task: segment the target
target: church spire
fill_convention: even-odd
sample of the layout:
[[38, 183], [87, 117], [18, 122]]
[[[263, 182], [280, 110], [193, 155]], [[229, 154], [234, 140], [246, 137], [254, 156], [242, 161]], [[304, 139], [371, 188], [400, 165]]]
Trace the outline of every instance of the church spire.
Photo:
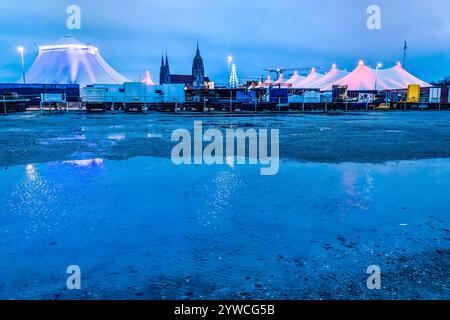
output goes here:
[[197, 55], [200, 55], [199, 45], [199, 41], [197, 38]]

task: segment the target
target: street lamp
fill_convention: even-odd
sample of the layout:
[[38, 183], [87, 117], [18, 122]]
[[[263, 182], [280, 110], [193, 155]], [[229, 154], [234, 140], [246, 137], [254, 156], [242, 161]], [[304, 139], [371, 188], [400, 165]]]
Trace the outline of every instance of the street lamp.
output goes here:
[[23, 46], [19, 46], [17, 49], [21, 56], [22, 72], [23, 81], [24, 85], [26, 83], [25, 74], [25, 69], [24, 58], [24, 54], [25, 48]]
[[231, 55], [227, 57], [228, 67], [228, 85], [231, 86], [231, 80], [230, 82], [231, 72], [231, 62], [233, 61], [233, 57]]
[[376, 73], [375, 86], [375, 90], [378, 91], [377, 89], [378, 81], [378, 70], [383, 67], [382, 63], [378, 63], [376, 66]]

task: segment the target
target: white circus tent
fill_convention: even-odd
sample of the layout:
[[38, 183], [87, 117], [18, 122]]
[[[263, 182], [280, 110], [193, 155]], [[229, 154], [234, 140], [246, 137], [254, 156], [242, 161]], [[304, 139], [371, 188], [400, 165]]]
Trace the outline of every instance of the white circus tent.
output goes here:
[[360, 60], [356, 68], [349, 74], [336, 82], [322, 88], [323, 91], [331, 91], [333, 85], [348, 86], [348, 90], [353, 91], [362, 91], [385, 90], [389, 90], [389, 86], [385, 83], [383, 78], [380, 72], [365, 65], [364, 61]]
[[274, 80], [273, 82], [270, 75], [268, 75], [266, 80], [263, 84], [264, 87], [269, 87], [273, 85], [274, 84]]
[[143, 79], [142, 83], [144, 83], [148, 86], [155, 86], [155, 84], [151, 77], [150, 72], [149, 70], [146, 70], [145, 78]]
[[319, 80], [324, 77], [324, 75], [317, 72], [316, 70], [317, 69], [313, 67], [309, 75], [305, 78], [299, 82], [293, 84], [292, 87], [295, 88], [314, 88], [310, 86], [312, 85], [311, 84]]
[[344, 70], [338, 69], [336, 64], [333, 64], [331, 69], [325, 76], [318, 80], [309, 84], [310, 88], [316, 88], [320, 89], [329, 87], [331, 85], [349, 74], [350, 73]]
[[26, 74], [27, 83], [52, 84], [79, 84], [82, 86], [98, 83], [107, 84], [120, 84], [131, 81], [115, 70], [104, 60], [95, 46], [84, 44], [68, 35], [55, 44], [40, 46], [38, 56]]
[[293, 85], [300, 82], [306, 78], [302, 76], [300, 76], [298, 71], [295, 71], [293, 76], [288, 80], [285, 83], [285, 84], [294, 86]]
[[404, 89], [408, 88], [408, 86], [413, 84], [418, 85], [422, 87], [431, 87], [432, 85], [421, 80], [411, 74], [403, 68], [401, 63], [397, 62], [396, 66], [388, 69], [381, 70], [379, 71], [384, 83], [389, 86], [390, 90], [399, 89]]
[[371, 68], [365, 65], [365, 63], [361, 60], [356, 68], [351, 73], [339, 80], [333, 83], [331, 83], [320, 89], [323, 91], [331, 91], [333, 85], [348, 86], [348, 91], [365, 91], [386, 90], [407, 89], [410, 84], [418, 84], [422, 87], [430, 87], [431, 85], [417, 78], [406, 71], [399, 63], [394, 67], [389, 69], [379, 70]]

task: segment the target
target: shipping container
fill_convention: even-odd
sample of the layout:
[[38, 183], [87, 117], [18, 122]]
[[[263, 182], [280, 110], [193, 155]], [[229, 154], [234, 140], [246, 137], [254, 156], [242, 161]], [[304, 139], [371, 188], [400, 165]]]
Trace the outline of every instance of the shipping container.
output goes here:
[[407, 102], [412, 103], [416, 103], [420, 102], [420, 86], [418, 85], [409, 85], [408, 88], [407, 98]]
[[442, 90], [440, 87], [436, 87], [434, 88], [429, 88], [429, 102], [432, 103], [440, 103], [441, 101], [441, 96]]

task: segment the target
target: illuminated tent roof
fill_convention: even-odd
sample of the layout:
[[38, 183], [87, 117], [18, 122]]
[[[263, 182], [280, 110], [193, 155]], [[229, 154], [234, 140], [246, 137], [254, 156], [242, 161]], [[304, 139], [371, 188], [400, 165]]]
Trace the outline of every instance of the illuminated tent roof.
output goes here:
[[420, 85], [422, 87], [431, 87], [431, 85], [417, 78], [405, 70], [402, 66], [400, 62], [397, 62], [396, 66], [389, 69], [381, 70], [379, 72], [385, 84], [387, 85], [392, 89], [406, 89], [409, 85], [414, 84]]
[[383, 78], [380, 71], [378, 71], [378, 76], [376, 70], [369, 67], [365, 65], [362, 59], [358, 64], [358, 65], [351, 73], [339, 80], [334, 83], [324, 87], [322, 90], [326, 91], [330, 91], [333, 85], [344, 85], [348, 86], [348, 90], [353, 91], [365, 91], [384, 90], [388, 90], [389, 86], [383, 82]]
[[275, 81], [274, 84], [277, 85], [285, 83], [284, 78], [284, 77], [283, 73], [281, 73], [278, 79], [278, 80]]
[[301, 76], [298, 71], [295, 71], [293, 76], [288, 80], [284, 83], [291, 85], [293, 85], [300, 82], [301, 81], [305, 79], [305, 77]]
[[143, 79], [142, 83], [144, 83], [148, 86], [154, 86], [155, 84], [152, 79], [150, 74], [149, 70], [146, 70], [146, 74], [144, 79]]
[[321, 74], [317, 72], [316, 73], [316, 68], [312, 68], [312, 69], [309, 75], [305, 78], [299, 82], [293, 84], [292, 88], [314, 88], [310, 85], [313, 83], [319, 80], [325, 76]]
[[62, 39], [53, 45], [40, 46], [38, 56], [26, 74], [27, 82], [31, 83], [54, 84], [80, 84], [81, 86], [98, 83], [107, 84], [120, 84], [130, 81], [116, 71], [104, 60], [95, 46], [84, 44], [70, 36], [66, 36]]
[[269, 75], [266, 80], [263, 84], [266, 88], [267, 87], [273, 85], [274, 82], [271, 80], [271, 76]]
[[331, 91], [333, 85], [347, 85], [349, 91], [367, 91], [384, 90], [407, 89], [409, 84], [418, 84], [422, 87], [430, 87], [431, 85], [415, 77], [402, 68], [401, 64], [399, 63], [393, 68], [381, 70], [377, 70], [366, 66], [363, 61], [360, 61], [357, 68], [351, 73], [334, 83], [330, 83], [320, 89], [323, 91]]
[[346, 71], [338, 69], [336, 64], [333, 64], [331, 70], [324, 76], [320, 79], [314, 82], [310, 83], [310, 87], [312, 88], [316, 88], [320, 89], [325, 88], [330, 86], [337, 81], [350, 74]]

